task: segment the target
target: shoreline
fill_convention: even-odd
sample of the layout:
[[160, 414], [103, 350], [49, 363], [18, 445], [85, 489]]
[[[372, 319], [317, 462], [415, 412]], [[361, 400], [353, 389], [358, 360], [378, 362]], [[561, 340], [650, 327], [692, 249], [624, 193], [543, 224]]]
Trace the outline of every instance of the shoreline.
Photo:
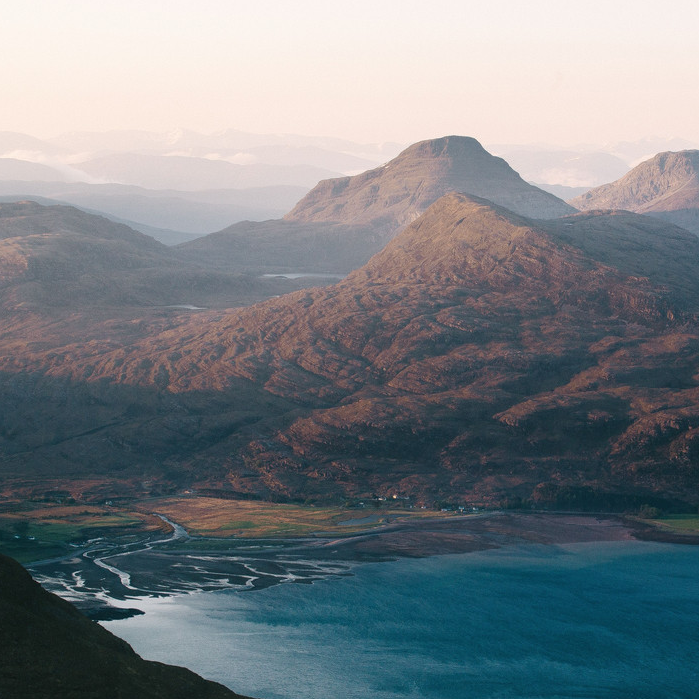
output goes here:
[[[666, 532], [645, 522], [613, 514], [552, 513], [499, 511], [445, 518], [399, 519], [369, 530], [342, 534], [318, 532], [311, 536], [267, 539], [213, 539], [176, 536], [147, 544], [139, 550], [120, 551], [116, 549], [104, 558], [114, 565], [96, 566], [89, 556], [78, 556], [61, 561], [28, 566], [46, 588], [68, 598], [94, 620], [122, 619], [142, 613], [137, 600], [225, 589], [253, 591], [288, 582], [306, 584], [331, 577], [351, 575], [353, 566], [367, 563], [465, 553], [525, 545], [554, 545], [638, 540], [658, 543], [699, 545], [699, 536]], [[170, 522], [174, 532], [180, 531], [180, 526]]]

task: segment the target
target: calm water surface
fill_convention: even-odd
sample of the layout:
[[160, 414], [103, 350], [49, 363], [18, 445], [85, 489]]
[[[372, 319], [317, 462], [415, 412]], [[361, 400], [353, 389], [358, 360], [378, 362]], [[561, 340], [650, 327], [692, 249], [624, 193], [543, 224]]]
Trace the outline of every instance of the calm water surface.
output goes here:
[[235, 690], [262, 699], [395, 699], [414, 696], [430, 699], [503, 698], [686, 699], [699, 697], [699, 547], [618, 542], [553, 547], [533, 546], [459, 555], [356, 566], [354, 577], [332, 579], [309, 585], [285, 584], [254, 592], [223, 591], [139, 602], [147, 615], [103, 624], [130, 643], [142, 656], [188, 667]]

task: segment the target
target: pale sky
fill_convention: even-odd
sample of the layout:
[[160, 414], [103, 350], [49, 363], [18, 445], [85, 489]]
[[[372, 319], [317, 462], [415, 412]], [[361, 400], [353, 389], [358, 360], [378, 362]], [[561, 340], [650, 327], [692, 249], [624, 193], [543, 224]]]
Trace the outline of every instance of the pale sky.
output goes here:
[[699, 140], [699, 4], [694, 0], [582, 0], [574, 3], [567, 0], [358, 0], [339, 3], [321, 0], [0, 0], [0, 129], [49, 138], [65, 131], [127, 129], [162, 131], [183, 128], [210, 133], [230, 128], [261, 133], [290, 133], [341, 137], [364, 142], [411, 142], [453, 133], [472, 136], [485, 143], [545, 143], [568, 145], [667, 136]]

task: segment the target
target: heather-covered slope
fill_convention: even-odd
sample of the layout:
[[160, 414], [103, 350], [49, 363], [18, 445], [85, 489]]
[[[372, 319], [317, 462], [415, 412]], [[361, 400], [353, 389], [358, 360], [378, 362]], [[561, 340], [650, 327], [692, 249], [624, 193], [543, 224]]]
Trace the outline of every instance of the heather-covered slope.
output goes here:
[[143, 660], [126, 643], [83, 615], [67, 602], [43, 590], [18, 563], [0, 554], [0, 695], [9, 699], [148, 699], [245, 699], [221, 685], [205, 680], [186, 669]]
[[[514, 495], [564, 504], [571, 498], [602, 506], [655, 497], [699, 503], [696, 475], [699, 468], [699, 277], [699, 239], [679, 228], [627, 212], [580, 214], [549, 222], [528, 220], [482, 199], [454, 194], [442, 198], [367, 264], [333, 287], [299, 292], [240, 311], [199, 315], [128, 348], [115, 348], [107, 343], [74, 344], [57, 353], [27, 352], [22, 367], [78, 382], [89, 375], [88, 385], [132, 387], [132, 415], [152, 416], [137, 394], [146, 387], [172, 401], [181, 425], [199, 426], [168, 459], [168, 468], [182, 479], [267, 496], [331, 498], [375, 492], [431, 498], [453, 496], [491, 500]], [[219, 396], [235, 413], [213, 425], [211, 414], [196, 410], [197, 396]], [[99, 439], [109, 438], [112, 456], [121, 433], [123, 448], [133, 449], [139, 438], [132, 421], [129, 431], [107, 424]], [[12, 373], [20, 367], [5, 359], [1, 368]], [[157, 449], [158, 435], [149, 438]]]
[[462, 192], [484, 197], [517, 213], [536, 218], [553, 218], [573, 213], [574, 209], [556, 197], [525, 182], [502, 159], [492, 156], [473, 138], [450, 136], [414, 144], [385, 165], [356, 176], [323, 180], [301, 200], [283, 221], [251, 222], [240, 223], [217, 233], [181, 245], [180, 249], [192, 258], [239, 268], [275, 268], [280, 271], [349, 272], [364, 263], [396, 234], [419, 216], [440, 197], [451, 192]]
[[571, 200], [570, 204], [581, 210], [604, 209], [622, 209], [652, 215], [683, 227], [699, 235], [699, 150], [687, 150], [686, 151], [661, 153], [637, 166], [626, 175], [615, 182], [597, 187], [582, 195]]

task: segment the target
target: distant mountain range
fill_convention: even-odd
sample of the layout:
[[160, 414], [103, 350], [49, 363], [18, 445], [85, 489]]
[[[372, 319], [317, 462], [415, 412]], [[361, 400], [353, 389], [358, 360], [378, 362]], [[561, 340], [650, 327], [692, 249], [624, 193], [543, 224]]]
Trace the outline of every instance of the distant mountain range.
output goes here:
[[0, 181], [0, 198], [13, 201], [31, 199], [40, 203], [53, 204], [70, 204], [90, 213], [95, 213], [126, 224], [169, 245], [181, 243], [223, 228], [235, 220], [264, 220], [282, 217], [307, 191], [307, 187], [281, 186], [241, 189], [228, 189], [189, 191], [148, 189], [131, 185], [109, 184], [93, 184], [81, 182], [46, 182]]
[[[699, 143], [677, 138], [649, 138], [633, 142], [620, 142], [601, 145], [582, 145], [572, 148], [555, 148], [544, 145], [487, 144], [488, 151], [505, 159], [525, 180], [543, 185], [545, 190], [552, 185], [585, 190], [620, 178], [634, 166], [661, 151], [682, 150], [699, 147]], [[583, 192], [570, 193], [569, 198]], [[553, 191], [558, 196], [562, 195], [557, 191]]]
[[[243, 221], [263, 221], [282, 217], [319, 179], [360, 173], [393, 159], [403, 147], [396, 143], [362, 144], [340, 139], [282, 134], [254, 134], [231, 130], [207, 135], [181, 129], [167, 134], [142, 131], [80, 132], [43, 140], [15, 132], [0, 132], [0, 196], [44, 197], [71, 204], [127, 224], [171, 246]], [[493, 145], [488, 151], [503, 157], [527, 181], [563, 199], [570, 199], [597, 185], [617, 179], [643, 158], [662, 150], [675, 150], [699, 146], [679, 139], [649, 139], [644, 141], [563, 149], [546, 146]]]
[[210, 135], [181, 131], [165, 134], [136, 131], [66, 134], [51, 140], [42, 140], [18, 133], [0, 132], [0, 196], [16, 196], [26, 199], [38, 196], [81, 207], [129, 224], [167, 244], [174, 244], [218, 230], [240, 220], [263, 220], [282, 217], [319, 179], [365, 170], [387, 160], [398, 152], [397, 144], [358, 144], [348, 141], [288, 135], [257, 135], [232, 130]]
[[664, 152], [640, 164], [622, 178], [612, 183], [597, 187], [571, 200], [570, 204], [581, 210], [604, 209], [623, 209], [651, 215], [676, 224], [699, 235], [699, 150], [686, 150], [678, 152]]

